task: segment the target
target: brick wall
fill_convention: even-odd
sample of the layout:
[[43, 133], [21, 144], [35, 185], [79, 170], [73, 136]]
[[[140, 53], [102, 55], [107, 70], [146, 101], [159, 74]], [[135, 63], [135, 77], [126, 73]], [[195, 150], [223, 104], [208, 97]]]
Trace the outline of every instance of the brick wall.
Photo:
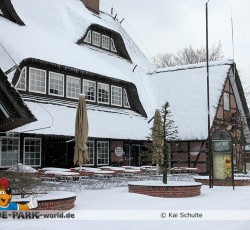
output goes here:
[[76, 197], [73, 197], [69, 198], [54, 200], [50, 200], [38, 201], [38, 208], [37, 206], [36, 210], [68, 210], [72, 209], [75, 205], [74, 202], [75, 204]]
[[201, 185], [185, 186], [158, 186], [132, 185], [128, 184], [129, 192], [134, 193], [142, 194], [157, 197], [165, 197], [174, 198], [191, 197], [200, 195], [200, 193]]

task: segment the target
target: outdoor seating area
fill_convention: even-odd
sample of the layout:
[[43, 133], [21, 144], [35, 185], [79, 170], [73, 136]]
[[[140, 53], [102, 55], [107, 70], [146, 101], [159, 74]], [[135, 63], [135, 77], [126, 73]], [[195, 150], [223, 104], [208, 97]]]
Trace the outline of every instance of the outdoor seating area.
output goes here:
[[[53, 189], [60, 190], [73, 191], [85, 189], [106, 189], [112, 187], [128, 186], [128, 182], [135, 181], [145, 181], [149, 180], [160, 181], [162, 180], [162, 175], [160, 171], [154, 166], [143, 166], [139, 167], [129, 166], [118, 167], [108, 166], [103, 166], [98, 168], [86, 167], [79, 167], [68, 169], [64, 169], [44, 168], [40, 170], [40, 174], [42, 181]], [[196, 168], [174, 168], [170, 170], [169, 169], [168, 180], [173, 181], [193, 181], [193, 177], [197, 172]]]
[[[118, 167], [110, 166], [103, 166], [98, 168], [90, 167], [61, 168], [53, 167], [47, 167], [36, 170], [32, 170], [28, 167], [28, 171], [21, 171], [9, 170], [1, 171], [2, 175], [0, 176], [6, 176], [15, 181], [18, 176], [24, 178], [31, 183], [35, 182], [35, 186], [31, 186], [29, 193], [39, 193], [49, 191], [80, 191], [84, 189], [107, 189], [113, 187], [127, 186], [129, 182], [136, 181], [145, 181], [149, 180], [158, 181], [162, 181], [162, 172], [155, 166], [151, 166], [148, 165], [139, 167], [129, 166]], [[193, 177], [197, 172], [197, 168], [173, 168], [169, 170], [168, 179], [170, 181], [193, 181]], [[19, 168], [27, 168], [23, 165], [19, 164]]]

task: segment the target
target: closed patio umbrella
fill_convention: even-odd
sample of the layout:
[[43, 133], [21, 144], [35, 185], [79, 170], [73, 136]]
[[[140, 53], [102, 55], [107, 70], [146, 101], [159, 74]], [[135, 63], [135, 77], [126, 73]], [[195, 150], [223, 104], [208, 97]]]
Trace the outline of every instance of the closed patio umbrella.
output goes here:
[[156, 164], [157, 166], [162, 163], [163, 163], [163, 157], [164, 159], [163, 152], [163, 130], [160, 111], [161, 110], [157, 109], [155, 111], [153, 127], [152, 128], [152, 135], [153, 151], [152, 160], [152, 164]]
[[88, 122], [87, 111], [86, 106], [85, 95], [81, 94], [79, 97], [78, 105], [76, 114], [75, 127], [75, 143], [74, 156], [73, 161], [75, 165], [79, 165], [80, 169], [84, 163], [85, 165], [88, 161], [88, 153], [87, 149], [88, 149], [87, 145], [88, 133]]

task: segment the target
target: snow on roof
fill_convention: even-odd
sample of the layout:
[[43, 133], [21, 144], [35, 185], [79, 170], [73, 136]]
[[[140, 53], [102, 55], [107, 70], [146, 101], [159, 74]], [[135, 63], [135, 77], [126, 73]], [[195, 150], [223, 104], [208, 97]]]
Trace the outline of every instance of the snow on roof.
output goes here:
[[[183, 140], [202, 140], [207, 138], [207, 103], [206, 84], [207, 80], [206, 65], [202, 64], [192, 65], [184, 67], [173, 67], [154, 71], [144, 77], [144, 81], [149, 99], [150, 106], [153, 108], [160, 108], [167, 100], [170, 104], [170, 109], [173, 115], [172, 119], [174, 120], [179, 132], [178, 139]], [[133, 139], [144, 140], [149, 136], [152, 123], [148, 124], [148, 120], [152, 117], [145, 118], [132, 111], [98, 106], [88, 105], [89, 131], [89, 137], [101, 137], [121, 139]], [[25, 132], [60, 135], [74, 136], [74, 127], [76, 108], [72, 106], [45, 104], [30, 101], [26, 101], [27, 105], [38, 120], [38, 121], [13, 130], [17, 132]], [[212, 123], [223, 87], [228, 73], [232, 63], [230, 60], [225, 62], [216, 62], [210, 63], [209, 73], [210, 87], [210, 101], [211, 123]], [[59, 118], [57, 114], [61, 114]]]
[[[123, 28], [121, 24], [109, 15], [101, 12], [97, 15], [90, 12], [80, 0], [11, 0], [12, 3], [17, 13], [26, 26], [20, 26], [0, 16], [0, 30], [5, 32], [0, 34], [0, 44], [4, 45], [0, 49], [0, 58], [1, 68], [5, 71], [14, 66], [13, 59], [18, 65], [25, 59], [30, 58], [34, 58], [48, 62], [54, 63], [98, 74], [112, 78], [134, 83], [137, 87], [140, 100], [144, 107], [145, 111], [152, 110], [148, 104], [146, 92], [140, 85], [142, 85], [142, 77], [145, 72], [153, 68], [149, 61], [129, 36]], [[91, 24], [96, 24], [121, 34], [127, 50], [131, 58], [132, 62], [110, 52], [87, 45], [79, 45], [75, 43], [82, 38]], [[12, 81], [14, 71], [8, 74], [9, 81]], [[137, 68], [133, 71], [136, 64]]]
[[[152, 90], [155, 93], [151, 103], [157, 108], [161, 109], [162, 105], [168, 100], [172, 114], [172, 118], [175, 122], [175, 124], [178, 128], [178, 138], [182, 140], [193, 140], [198, 139], [202, 140], [207, 138], [207, 119], [208, 115], [207, 106], [207, 79], [206, 64], [202, 63], [183, 66], [171, 67], [163, 69], [159, 69], [149, 73], [148, 78], [150, 79]], [[226, 78], [232, 63], [232, 61], [221, 61], [219, 62], [210, 62], [209, 72], [210, 94], [210, 122], [212, 124]]]
[[[116, 139], [124, 139], [145, 140], [149, 134], [149, 126], [147, 122], [147, 119], [129, 110], [114, 109], [104, 108], [100, 106], [95, 106], [87, 105], [88, 113], [89, 133], [89, 137], [111, 138]], [[26, 103], [37, 119], [37, 121], [12, 130], [14, 132], [20, 132], [40, 134], [74, 136], [75, 134], [75, 127], [76, 107], [61, 105], [45, 104], [36, 102], [26, 101]]]
[[[154, 109], [159, 108], [167, 101], [169, 101], [174, 120], [178, 128], [180, 139], [206, 139], [207, 133], [206, 71], [205, 64], [200, 64], [169, 68], [152, 71], [145, 75], [146, 71], [152, 70], [151, 64], [122, 27], [120, 23], [107, 14], [103, 13], [96, 15], [89, 11], [80, 0], [11, 0], [18, 15], [26, 25], [20, 26], [0, 16], [0, 30], [5, 32], [0, 34], [0, 42], [18, 65], [26, 58], [34, 58], [106, 76], [110, 78], [118, 79], [134, 83], [137, 88], [140, 100], [148, 116], [148, 120], [129, 110], [125, 111], [121, 109], [114, 112], [111, 108], [105, 111], [100, 107], [95, 109], [88, 107], [90, 132], [89, 137], [102, 137], [122, 139], [145, 139], [149, 133], [149, 125], [147, 121], [154, 115]], [[74, 136], [75, 108], [71, 107], [26, 101], [27, 105], [38, 120], [38, 121], [13, 130], [19, 132], [28, 132], [59, 135]], [[97, 24], [121, 34], [128, 52], [132, 60], [131, 62], [107, 51], [85, 45], [77, 45], [76, 42], [84, 35], [91, 24]], [[231, 62], [223, 62], [211, 63], [210, 71], [211, 109], [211, 118], [213, 118], [220, 94]], [[1, 68], [5, 71], [12, 67], [14, 63], [4, 50], [0, 50], [0, 58]], [[11, 82], [13, 72], [8, 77]], [[133, 71], [136, 64], [137, 68]]]
[[[0, 34], [0, 41], [5, 48], [10, 54], [16, 63], [20, 63], [24, 59], [32, 57], [50, 62], [85, 70], [103, 75], [128, 81], [133, 75], [132, 69], [135, 64], [147, 69], [151, 66], [147, 59], [124, 30], [119, 22], [114, 20], [109, 14], [101, 13], [97, 16], [88, 10], [80, 0], [36, 0], [32, 1], [26, 0], [12, 0], [12, 3], [17, 13], [24, 22], [26, 26], [20, 26], [0, 17], [0, 29], [5, 32]], [[87, 29], [92, 24], [97, 24], [111, 30], [118, 32], [122, 35], [128, 51], [132, 59], [133, 63], [103, 50], [91, 48], [87, 45], [77, 45], [76, 42], [85, 34]], [[13, 66], [13, 61], [9, 58], [5, 59], [4, 66], [4, 71]], [[9, 59], [9, 63], [5, 62]]]

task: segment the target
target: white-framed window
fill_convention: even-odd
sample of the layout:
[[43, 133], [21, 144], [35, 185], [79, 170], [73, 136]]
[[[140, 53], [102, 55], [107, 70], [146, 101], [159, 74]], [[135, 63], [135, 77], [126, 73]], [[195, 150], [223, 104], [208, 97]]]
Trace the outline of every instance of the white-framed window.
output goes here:
[[87, 80], [83, 80], [83, 93], [85, 94], [85, 98], [88, 102], [89, 101], [95, 102], [96, 100], [96, 82]]
[[34, 68], [30, 68], [29, 71], [29, 89], [31, 92], [35, 92], [39, 93], [46, 94], [46, 71], [44, 70]]
[[84, 42], [87, 43], [91, 44], [92, 42], [92, 45], [104, 48], [104, 49], [114, 51], [112, 52], [117, 52], [117, 50], [115, 46], [114, 40], [110, 37], [106, 35], [99, 33], [98, 32], [89, 30], [87, 33], [86, 38], [85, 36]]
[[113, 86], [112, 84], [111, 89], [111, 105], [120, 106], [122, 106], [122, 89], [121, 87]]
[[27, 69], [25, 66], [21, 71], [18, 81], [16, 85], [16, 89], [20, 90], [24, 90], [25, 92], [26, 88], [26, 79]]
[[72, 98], [75, 99], [79, 98], [80, 92], [81, 91], [80, 87], [81, 83], [81, 79], [76, 77], [68, 76], [67, 75], [66, 91], [67, 93], [66, 94], [68, 98]]
[[102, 35], [102, 48], [109, 50], [110, 48], [110, 37], [106, 36], [107, 35]]
[[130, 106], [127, 94], [126, 90], [124, 88], [123, 93], [123, 106], [127, 108], [130, 108]]
[[90, 29], [87, 33], [86, 38], [85, 36], [84, 42], [92, 44], [91, 43], [91, 31]]
[[25, 137], [24, 140], [24, 157], [23, 161], [25, 165], [34, 166], [41, 166], [41, 139], [39, 138], [31, 138]]
[[1, 137], [0, 140], [0, 167], [9, 167], [18, 163], [19, 161], [19, 155], [20, 141], [18, 137], [11, 137], [13, 138], [7, 137]]
[[93, 31], [92, 32], [92, 44], [96, 46], [100, 47], [101, 43], [101, 37], [100, 33]]
[[107, 141], [97, 141], [97, 164], [100, 165], [108, 165], [109, 163], [109, 142]]
[[64, 76], [63, 74], [59, 74], [54, 72], [49, 72], [49, 94], [51, 95], [62, 96], [63, 98], [64, 94]]
[[224, 109], [226, 110], [230, 110], [230, 95], [229, 94], [224, 92], [223, 96], [224, 100]]
[[111, 51], [116, 52], [117, 52], [115, 45], [115, 44], [112, 38], [111, 39], [110, 43], [111, 41]]
[[109, 85], [107, 84], [102, 83], [98, 83], [98, 102], [105, 104], [109, 104]]
[[94, 141], [87, 141], [88, 151], [88, 159], [89, 159], [87, 164], [85, 165], [94, 165]]

